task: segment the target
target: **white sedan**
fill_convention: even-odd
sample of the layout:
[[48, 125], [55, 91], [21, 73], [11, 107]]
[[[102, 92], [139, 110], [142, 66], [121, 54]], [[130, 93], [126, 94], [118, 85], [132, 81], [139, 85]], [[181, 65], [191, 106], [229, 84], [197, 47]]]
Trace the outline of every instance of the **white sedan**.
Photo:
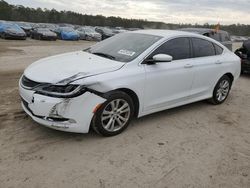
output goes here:
[[35, 121], [48, 127], [59, 130], [71, 132], [87, 133], [91, 125], [95, 131], [105, 136], [110, 136], [118, 134], [125, 130], [133, 117], [138, 117], [201, 100], [208, 99], [214, 104], [221, 104], [226, 100], [232, 85], [239, 76], [241, 69], [240, 59], [225, 47], [213, 39], [196, 34], [179, 31], [157, 30], [142, 30], [119, 34], [96, 44], [85, 50], [58, 55], [39, 60], [28, 67], [24, 72], [19, 83], [19, 89], [24, 111]]

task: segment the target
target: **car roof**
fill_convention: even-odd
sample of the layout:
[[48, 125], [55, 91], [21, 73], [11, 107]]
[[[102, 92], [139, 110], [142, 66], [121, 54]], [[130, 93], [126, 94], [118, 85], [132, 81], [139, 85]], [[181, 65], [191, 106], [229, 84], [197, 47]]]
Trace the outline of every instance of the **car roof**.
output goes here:
[[145, 30], [129, 31], [125, 33], [134, 33], [145, 34], [157, 36], [164, 37], [162, 38], [168, 39], [176, 37], [193, 37], [203, 39], [214, 43], [218, 45], [224, 49], [226, 48], [219, 42], [209, 37], [199, 34], [191, 32], [182, 31], [178, 30], [169, 30], [151, 29], [147, 29], [149, 30]]
[[182, 31], [176, 30], [167, 30], [153, 29], [149, 29], [147, 30], [143, 30], [131, 31], [131, 33], [135, 33], [146, 34], [160, 36], [166, 38], [176, 37], [181, 36], [187, 36], [194, 37], [205, 38], [201, 35], [189, 32]]
[[[203, 34], [215, 31], [214, 29], [206, 28], [183, 28], [179, 30], [183, 31], [194, 32], [199, 34]], [[227, 33], [227, 32], [223, 30], [219, 30], [218, 33]]]

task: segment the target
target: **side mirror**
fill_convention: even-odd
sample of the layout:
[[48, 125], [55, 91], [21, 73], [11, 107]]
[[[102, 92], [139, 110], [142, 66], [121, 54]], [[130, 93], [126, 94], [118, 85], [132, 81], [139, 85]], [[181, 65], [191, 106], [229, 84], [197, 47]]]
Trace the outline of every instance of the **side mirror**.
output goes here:
[[148, 64], [160, 63], [165, 62], [171, 62], [173, 59], [173, 57], [169, 55], [165, 54], [156, 54], [158, 55], [154, 55], [151, 59], [147, 59], [146, 62]]

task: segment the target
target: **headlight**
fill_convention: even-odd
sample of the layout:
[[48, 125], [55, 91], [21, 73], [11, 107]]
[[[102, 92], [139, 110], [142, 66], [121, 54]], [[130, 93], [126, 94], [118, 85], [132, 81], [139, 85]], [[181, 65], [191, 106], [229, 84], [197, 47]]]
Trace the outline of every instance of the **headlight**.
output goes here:
[[83, 87], [85, 86], [77, 85], [70, 85], [72, 84], [66, 85], [52, 85], [48, 84], [50, 85], [39, 86], [41, 87], [36, 88], [36, 93], [45, 95], [53, 97], [68, 98], [76, 97], [84, 93], [87, 90]]

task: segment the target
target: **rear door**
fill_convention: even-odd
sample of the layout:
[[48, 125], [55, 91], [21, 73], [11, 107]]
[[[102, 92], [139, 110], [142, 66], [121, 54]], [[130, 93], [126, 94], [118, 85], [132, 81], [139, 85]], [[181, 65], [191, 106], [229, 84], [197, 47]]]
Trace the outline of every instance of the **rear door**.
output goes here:
[[194, 80], [191, 92], [191, 97], [194, 98], [198, 98], [209, 94], [213, 88], [215, 83], [218, 78], [218, 75], [220, 75], [223, 69], [223, 62], [222, 55], [223, 49], [219, 46], [207, 40], [199, 38], [192, 38], [193, 54], [193, 65], [195, 73]]

